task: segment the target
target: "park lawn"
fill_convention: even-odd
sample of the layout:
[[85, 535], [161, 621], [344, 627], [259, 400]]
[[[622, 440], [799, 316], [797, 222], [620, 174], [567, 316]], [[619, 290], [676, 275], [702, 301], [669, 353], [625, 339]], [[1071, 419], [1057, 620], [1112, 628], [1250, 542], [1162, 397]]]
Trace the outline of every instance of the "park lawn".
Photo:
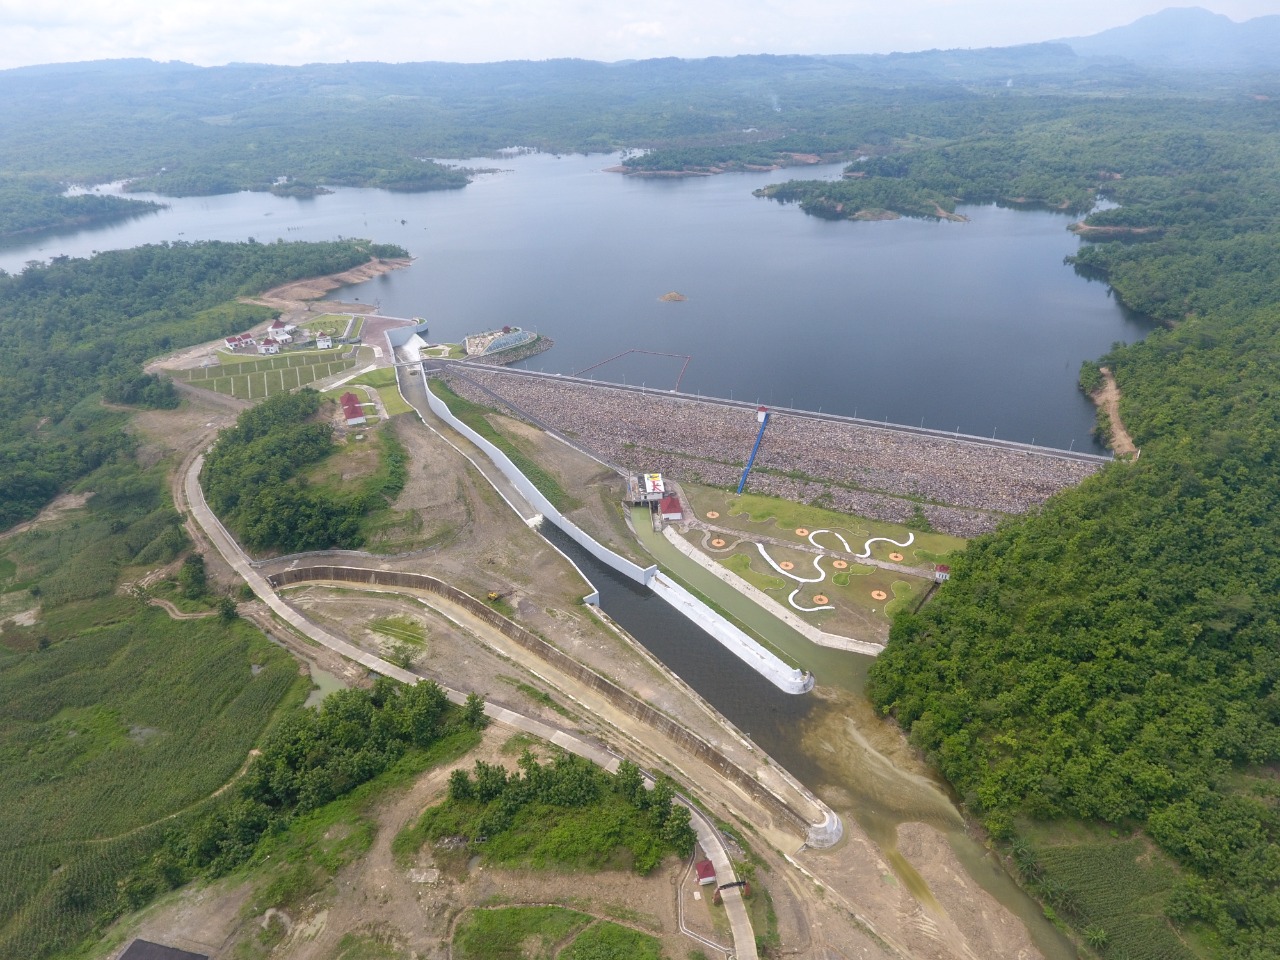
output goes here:
[[[748, 493], [737, 495], [730, 491], [694, 484], [683, 484], [698, 518], [705, 519], [708, 511], [719, 512], [719, 518], [707, 521], [717, 526], [741, 530], [749, 535], [765, 535], [804, 542], [808, 539], [795, 533], [796, 529], [817, 530], [832, 530], [843, 535], [855, 552], [860, 552], [866, 540], [872, 537], [885, 537], [903, 543], [909, 534], [915, 536], [912, 544], [904, 549], [885, 542], [873, 543], [871, 557], [888, 562], [890, 553], [901, 552], [904, 564], [928, 569], [965, 546], [966, 540], [943, 534], [914, 531], [903, 525], [885, 522], [779, 498]], [[842, 549], [836, 539], [829, 534], [817, 538], [820, 544], [827, 549]]]
[[[298, 326], [309, 331], [314, 335], [325, 334], [335, 337], [344, 336], [351, 321], [351, 314], [342, 314], [326, 313], [309, 318]], [[360, 320], [362, 326], [362, 316]]]
[[413, 413], [413, 407], [404, 399], [399, 390], [395, 369], [391, 367], [383, 367], [362, 374], [355, 378], [351, 383], [375, 389], [390, 418], [403, 413]]
[[[815, 554], [766, 545], [769, 555], [780, 564], [787, 560], [794, 564], [793, 573], [808, 580], [816, 577], [819, 569], [827, 576], [819, 583], [803, 583], [781, 576], [765, 562], [754, 543], [741, 543], [727, 554], [709, 551], [702, 547], [703, 532], [696, 530], [685, 536], [690, 543], [812, 625], [830, 633], [872, 640], [866, 633], [868, 621], [877, 625], [878, 632], [885, 630], [898, 611], [912, 608], [928, 589], [931, 579], [905, 576], [898, 572], [851, 561], [845, 570], [836, 570], [830, 557], [822, 559], [820, 568], [814, 566]], [[819, 606], [814, 599], [818, 595], [826, 596], [834, 610], [796, 610], [789, 602], [791, 592], [798, 589], [795, 601], [805, 607]], [[883, 600], [873, 597], [874, 590], [887, 595]]]

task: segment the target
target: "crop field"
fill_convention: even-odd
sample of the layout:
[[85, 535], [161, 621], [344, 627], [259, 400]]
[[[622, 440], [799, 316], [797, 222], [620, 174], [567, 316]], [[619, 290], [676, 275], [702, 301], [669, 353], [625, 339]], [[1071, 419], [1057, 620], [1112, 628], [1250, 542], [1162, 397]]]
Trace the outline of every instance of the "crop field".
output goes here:
[[173, 377], [193, 385], [246, 400], [259, 400], [282, 391], [295, 389], [352, 368], [360, 361], [355, 357], [343, 358], [346, 348], [332, 350], [289, 353], [254, 360], [234, 360], [214, 366], [172, 371]]
[[1124, 957], [1130, 960], [1193, 960], [1195, 955], [1185, 947], [1164, 915], [1165, 903], [1178, 878], [1177, 870], [1166, 857], [1141, 837], [1131, 839], [1035, 848], [1032, 882], [1058, 911], [1072, 918], [1075, 926], [1084, 932], [1089, 944], [1105, 957]]
[[0, 835], [0, 958], [31, 958], [70, 948], [129, 893], [117, 884], [124, 875], [153, 856], [163, 836], [199, 810], [203, 801], [234, 776], [284, 703], [302, 700], [306, 685], [288, 654], [273, 646], [246, 624], [212, 619], [174, 623], [162, 612], [121, 597], [65, 605], [48, 612], [41, 626], [50, 642], [44, 649], [0, 660], [0, 809], [5, 809]]

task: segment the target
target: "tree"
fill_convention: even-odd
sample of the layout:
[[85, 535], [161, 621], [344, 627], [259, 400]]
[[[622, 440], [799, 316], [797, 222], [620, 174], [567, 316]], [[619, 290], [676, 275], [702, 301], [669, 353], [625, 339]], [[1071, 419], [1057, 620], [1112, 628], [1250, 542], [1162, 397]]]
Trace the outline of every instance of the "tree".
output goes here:
[[199, 600], [207, 593], [207, 576], [203, 557], [198, 554], [192, 554], [186, 558], [179, 572], [178, 579], [180, 591], [183, 597], [190, 600]]
[[237, 605], [235, 601], [229, 596], [223, 596], [219, 598], [217, 605], [218, 617], [225, 623], [229, 623], [235, 620], [239, 617]]
[[485, 704], [483, 698], [473, 692], [467, 696], [463, 711], [463, 722], [472, 729], [481, 730], [489, 723], [488, 718], [485, 714]]

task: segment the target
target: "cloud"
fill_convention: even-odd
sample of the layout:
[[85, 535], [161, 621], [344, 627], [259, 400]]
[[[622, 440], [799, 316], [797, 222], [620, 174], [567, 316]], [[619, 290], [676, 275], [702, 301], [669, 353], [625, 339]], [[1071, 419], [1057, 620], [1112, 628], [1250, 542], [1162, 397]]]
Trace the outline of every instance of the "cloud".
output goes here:
[[[606, 60], [668, 56], [695, 57], [753, 52], [788, 53], [846, 53], [1004, 45], [1098, 32], [1163, 8], [1171, 0], [1077, 0], [1072, 4], [1039, 5], [1013, 0], [863, 0], [651, 0], [641, 8], [574, 0], [381, 0], [376, 4], [353, 4], [348, 0], [264, 0], [251, 4], [227, 0], [110, 0], [67, 0], [54, 4], [37, 4], [27, 0], [0, 0], [0, 30], [7, 41], [0, 50], [0, 66], [124, 57], [185, 60], [204, 65], [241, 61], [297, 63], [354, 59], [392, 61], [431, 60], [481, 61], [572, 56]], [[1273, 12], [1275, 0], [1221, 0], [1214, 8], [1238, 20]]]

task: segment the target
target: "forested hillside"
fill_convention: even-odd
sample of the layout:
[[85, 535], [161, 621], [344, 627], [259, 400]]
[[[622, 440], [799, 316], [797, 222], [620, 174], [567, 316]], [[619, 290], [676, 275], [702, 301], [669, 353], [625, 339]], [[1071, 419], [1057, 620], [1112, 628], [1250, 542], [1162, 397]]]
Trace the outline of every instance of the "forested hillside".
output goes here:
[[[1085, 223], [1102, 227], [1074, 260], [1081, 268], [1106, 277], [1122, 301], [1171, 325], [1105, 357], [1123, 391], [1122, 416], [1143, 453], [1052, 499], [1041, 511], [972, 543], [934, 603], [895, 622], [889, 647], [871, 670], [871, 695], [910, 733], [997, 837], [1009, 838], [1025, 878], [1107, 956], [1188, 956], [1159, 920], [1161, 914], [1181, 925], [1181, 936], [1230, 959], [1280, 956], [1280, 529], [1280, 223], [1277, 134], [1270, 105], [1236, 104], [1131, 122], [1127, 135], [1100, 136], [1108, 108], [1089, 136], [1083, 111], [1068, 126], [1017, 137], [1001, 159], [991, 139], [867, 163], [867, 172], [918, 191], [948, 190], [973, 199], [1002, 199], [1036, 176], [1046, 185], [1031, 198], [1070, 205], [1093, 178], [1121, 207], [1091, 215]], [[1088, 877], [1106, 873], [1107, 834], [1121, 842], [1133, 832], [1152, 839], [1181, 867], [1165, 885], [1151, 916], [1113, 915], [1089, 892]], [[1103, 826], [1103, 843], [1081, 846], [1077, 866], [1055, 873], [1046, 825], [1067, 818]]]
[[355, 241], [306, 244], [176, 243], [105, 253], [88, 260], [63, 259], [0, 278], [0, 404], [7, 413], [0, 427], [0, 530], [31, 517], [58, 492], [127, 447], [129, 440], [92, 396], [99, 393], [112, 402], [164, 407], [178, 404], [172, 385], [143, 373], [142, 361], [157, 354], [239, 331], [269, 316], [269, 311], [233, 302], [238, 295], [258, 292], [276, 283], [349, 269], [376, 255], [403, 255], [403, 250]]
[[308, 196], [328, 184], [422, 190], [459, 188], [469, 181], [468, 172], [426, 158], [484, 156], [514, 145], [558, 152], [597, 152], [628, 148], [675, 150], [631, 163], [651, 168], [775, 162], [782, 152], [831, 153], [890, 144], [894, 138], [952, 136], [1001, 127], [1004, 109], [1036, 109], [1041, 96], [1133, 93], [1201, 97], [1207, 88], [1228, 96], [1271, 92], [1280, 84], [1232, 75], [1186, 76], [1119, 60], [1081, 57], [1065, 45], [1048, 43], [998, 49], [863, 56], [748, 56], [685, 61], [674, 58], [612, 64], [575, 60], [481, 64], [316, 64], [300, 67], [237, 64], [212, 68], [135, 59], [0, 70], [0, 237], [127, 216], [119, 198], [105, 203], [60, 195], [58, 184], [131, 180], [128, 188], [172, 195], [214, 194], [248, 189]]

